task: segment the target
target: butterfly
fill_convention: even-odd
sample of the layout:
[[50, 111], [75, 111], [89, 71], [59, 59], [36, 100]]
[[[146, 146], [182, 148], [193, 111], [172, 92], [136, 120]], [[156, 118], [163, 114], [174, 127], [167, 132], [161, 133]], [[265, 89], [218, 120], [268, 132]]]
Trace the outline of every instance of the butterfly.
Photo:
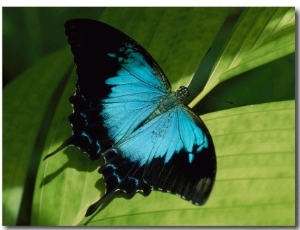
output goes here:
[[216, 174], [216, 160], [215, 151], [211, 135], [202, 120], [188, 107], [182, 103], [183, 99], [188, 96], [188, 89], [182, 85], [175, 93], [171, 91], [170, 83], [160, 67], [147, 51], [131, 38], [120, 31], [108, 25], [98, 21], [87, 19], [74, 19], [65, 22], [65, 29], [77, 69], [77, 79], [75, 95], [70, 97], [70, 101], [73, 106], [73, 112], [69, 117], [73, 132], [72, 136], [68, 139], [55, 151], [47, 155], [44, 160], [55, 154], [67, 146], [73, 145], [89, 155], [92, 160], [103, 157], [106, 163], [98, 170], [103, 177], [106, 188], [105, 194], [87, 209], [86, 216], [93, 214], [101, 205], [113, 198], [114, 194], [119, 193], [124, 194], [131, 199], [138, 191], [147, 197], [153, 189], [178, 195], [196, 205], [203, 205], [207, 200], [212, 190]]

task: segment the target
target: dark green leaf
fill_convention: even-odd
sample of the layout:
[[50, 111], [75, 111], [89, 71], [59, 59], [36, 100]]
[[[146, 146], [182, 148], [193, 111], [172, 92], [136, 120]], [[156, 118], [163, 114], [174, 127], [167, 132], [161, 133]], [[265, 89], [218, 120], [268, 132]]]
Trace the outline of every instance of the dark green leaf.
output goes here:
[[217, 60], [206, 85], [202, 92], [188, 106], [193, 107], [209, 92], [217, 85], [222, 82], [249, 70], [289, 54], [295, 52], [295, 8], [250, 8], [246, 9], [239, 22], [238, 22], [234, 31], [224, 48], [224, 50], [218, 60]]
[[[8, 85], [3, 92], [3, 184], [3, 225], [15, 225], [19, 214], [22, 196], [24, 195], [24, 189], [33, 189], [37, 170], [43, 147], [43, 138], [47, 135], [47, 131], [58, 100], [60, 100], [59, 96], [64, 87], [65, 75], [71, 65], [71, 57], [70, 52], [65, 49], [49, 56], [36, 63], [35, 66], [27, 71], [15, 81]], [[26, 210], [30, 212], [30, 205]]]

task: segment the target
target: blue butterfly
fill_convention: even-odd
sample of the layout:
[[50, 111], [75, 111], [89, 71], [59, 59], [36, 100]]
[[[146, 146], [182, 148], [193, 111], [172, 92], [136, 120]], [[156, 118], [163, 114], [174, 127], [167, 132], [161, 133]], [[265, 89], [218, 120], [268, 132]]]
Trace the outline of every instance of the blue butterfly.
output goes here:
[[105, 180], [106, 188], [104, 196], [87, 210], [86, 216], [91, 215], [117, 192], [124, 193], [130, 198], [140, 191], [143, 195], [149, 195], [152, 189], [178, 194], [183, 198], [197, 205], [203, 205], [208, 198], [214, 184], [216, 172], [216, 158], [213, 142], [208, 130], [200, 118], [181, 102], [188, 94], [188, 89], [182, 86], [175, 92], [171, 91], [170, 84], [162, 70], [151, 56], [139, 44], [129, 37], [111, 26], [97, 21], [85, 19], [75, 19], [66, 22], [65, 30], [76, 63], [78, 76], [75, 95], [70, 98], [74, 111], [69, 117], [73, 130], [73, 135], [55, 151], [45, 157], [45, 159], [69, 145], [74, 145], [89, 155], [92, 160], [103, 156], [106, 164], [98, 170]]

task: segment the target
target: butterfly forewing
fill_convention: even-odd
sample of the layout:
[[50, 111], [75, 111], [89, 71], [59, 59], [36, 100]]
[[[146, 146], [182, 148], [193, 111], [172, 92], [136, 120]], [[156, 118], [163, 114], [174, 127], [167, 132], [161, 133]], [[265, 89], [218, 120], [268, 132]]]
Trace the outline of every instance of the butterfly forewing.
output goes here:
[[90, 20], [76, 19], [67, 22], [65, 26], [77, 68], [77, 72], [78, 78], [76, 86], [76, 93], [70, 100], [73, 105], [74, 112], [69, 119], [72, 124], [74, 133], [72, 143], [73, 144], [89, 154], [92, 159], [99, 157], [100, 153], [108, 149], [126, 135], [130, 133], [143, 123], [155, 109], [158, 101], [170, 91], [169, 83], [156, 63], [146, 51], [129, 37], [117, 30], [103, 23]]

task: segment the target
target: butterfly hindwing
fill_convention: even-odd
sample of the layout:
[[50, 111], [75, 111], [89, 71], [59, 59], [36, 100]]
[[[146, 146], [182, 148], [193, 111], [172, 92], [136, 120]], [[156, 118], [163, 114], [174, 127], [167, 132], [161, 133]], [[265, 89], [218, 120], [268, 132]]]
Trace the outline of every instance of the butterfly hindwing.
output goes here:
[[103, 167], [99, 169], [99, 173], [103, 175], [105, 181], [106, 187], [106, 194], [110, 194], [116, 191], [120, 191], [127, 194], [131, 198], [137, 191], [141, 191], [144, 195], [148, 195], [151, 191], [151, 187], [142, 180], [143, 177], [144, 167], [141, 167], [135, 162], [130, 161], [130, 159], [124, 158], [116, 149], [112, 149], [105, 154], [106, 163]]
[[116, 147], [121, 154], [133, 162], [137, 162], [140, 166], [145, 168], [143, 180], [154, 189], [166, 191], [179, 195], [195, 204], [203, 204], [207, 199], [213, 186], [216, 170], [216, 161], [213, 143], [210, 134], [202, 121], [188, 108], [183, 105], [178, 105], [166, 113], [160, 115], [155, 118], [144, 125], [127, 137], [120, 143]]

